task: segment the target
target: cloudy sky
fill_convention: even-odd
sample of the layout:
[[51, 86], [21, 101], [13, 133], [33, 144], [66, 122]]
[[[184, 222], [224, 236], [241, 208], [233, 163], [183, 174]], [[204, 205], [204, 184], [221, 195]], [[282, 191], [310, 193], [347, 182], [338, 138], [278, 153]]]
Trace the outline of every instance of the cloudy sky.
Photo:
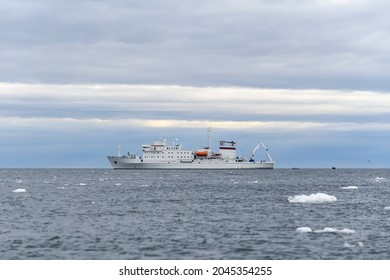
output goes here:
[[256, 143], [264, 142], [280, 167], [390, 167], [390, 82], [390, 34], [389, 1], [381, 0], [148, 0], [73, 0], [1, 0], [0, 9], [0, 167], [109, 167], [105, 155], [117, 153], [117, 145], [121, 144], [123, 151], [139, 151], [140, 145], [161, 137], [171, 141], [177, 138], [188, 148], [197, 148], [207, 144], [206, 128], [211, 125], [214, 147], [219, 139], [238, 141], [239, 152], [248, 157]]

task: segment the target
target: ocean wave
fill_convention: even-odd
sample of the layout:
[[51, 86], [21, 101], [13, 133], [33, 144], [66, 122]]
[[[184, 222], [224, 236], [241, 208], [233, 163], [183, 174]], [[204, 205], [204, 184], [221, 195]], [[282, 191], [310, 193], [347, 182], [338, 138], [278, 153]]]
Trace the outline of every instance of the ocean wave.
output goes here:
[[317, 194], [305, 195], [300, 195], [292, 196], [288, 197], [288, 201], [292, 203], [315, 203], [313, 204], [320, 203], [326, 203], [333, 202], [337, 201], [337, 198], [334, 196], [329, 195], [324, 193], [315, 193]]

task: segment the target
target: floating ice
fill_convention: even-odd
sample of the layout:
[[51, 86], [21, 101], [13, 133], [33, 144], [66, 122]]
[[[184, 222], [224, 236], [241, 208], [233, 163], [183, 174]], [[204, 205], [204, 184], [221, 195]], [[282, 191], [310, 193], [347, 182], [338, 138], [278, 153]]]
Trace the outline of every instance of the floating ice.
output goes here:
[[342, 187], [342, 189], [358, 189], [358, 187], [356, 186], [349, 186], [345, 187]]
[[306, 195], [300, 195], [292, 196], [288, 197], [288, 201], [292, 203], [324, 203], [333, 202], [337, 201], [337, 198], [334, 196], [329, 195], [322, 193], [315, 193], [317, 194], [312, 194], [308, 196]]
[[17, 193], [26, 192], [26, 189], [23, 189], [19, 188], [12, 191], [13, 192]]
[[390, 206], [386, 206], [385, 208], [384, 206], [384, 210], [390, 210]]
[[115, 186], [121, 186], [123, 184], [119, 183], [116, 183]]
[[148, 185], [146, 184], [142, 184], [141, 187], [148, 187]]
[[316, 230], [313, 232], [318, 233], [336, 233], [347, 234], [351, 234], [355, 233], [355, 231], [350, 229], [345, 228], [340, 230], [336, 228], [325, 227], [324, 229], [320, 230]]
[[312, 232], [312, 229], [309, 227], [300, 227], [296, 229], [296, 232], [301, 233], [305, 233]]
[[20, 180], [16, 180], [16, 183], [23, 183], [23, 181], [19, 179]]
[[296, 232], [301, 233], [312, 233], [310, 232], [319, 233], [332, 233], [347, 234], [351, 234], [355, 233], [355, 231], [350, 229], [345, 228], [340, 230], [336, 228], [326, 227], [323, 229], [313, 230], [309, 227], [300, 227], [296, 229]]
[[345, 242], [343, 246], [347, 248], [352, 248], [356, 246], [348, 242]]
[[81, 183], [78, 185], [82, 186], [86, 186], [86, 184], [85, 183]]
[[364, 243], [363, 242], [359, 242], [355, 243], [358, 245], [351, 244], [353, 243], [345, 242], [344, 245], [344, 247], [349, 248], [353, 248], [357, 246], [362, 247], [364, 246]]
[[370, 180], [373, 182], [378, 182], [376, 183], [384, 182], [388, 179], [381, 177], [377, 177], [373, 179]]

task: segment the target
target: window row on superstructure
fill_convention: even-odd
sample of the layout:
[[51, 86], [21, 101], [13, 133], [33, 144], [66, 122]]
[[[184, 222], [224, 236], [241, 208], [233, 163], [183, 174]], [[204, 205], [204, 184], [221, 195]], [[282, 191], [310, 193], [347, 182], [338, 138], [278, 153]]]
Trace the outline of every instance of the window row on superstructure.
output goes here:
[[[191, 158], [193, 157], [186, 155], [188, 156], [176, 156], [177, 159], [182, 158], [180, 159], [184, 158], [189, 159], [187, 158]], [[144, 158], [160, 158], [160, 156], [144, 156]], [[174, 156], [167, 156], [167, 158], [174, 158]], [[161, 156], [161, 158], [164, 158], [164, 156]]]

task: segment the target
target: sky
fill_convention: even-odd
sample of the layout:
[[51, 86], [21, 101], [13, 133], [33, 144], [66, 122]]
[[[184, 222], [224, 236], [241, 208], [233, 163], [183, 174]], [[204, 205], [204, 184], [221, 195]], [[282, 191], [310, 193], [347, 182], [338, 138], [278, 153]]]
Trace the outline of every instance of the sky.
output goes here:
[[[169, 142], [178, 139], [185, 147], [194, 149], [207, 145], [207, 127], [211, 127], [213, 148], [218, 149], [218, 140], [236, 140], [240, 154], [249, 158], [256, 143], [264, 142], [279, 168], [301, 167], [306, 168], [390, 168], [390, 147], [389, 143], [390, 129], [390, 35], [389, 0], [167, 0], [163, 1], [99, 0], [79, 1], [57, 0], [2, 0], [0, 7], [0, 168], [79, 167], [110, 168], [106, 155], [116, 155], [119, 143], [123, 152], [140, 152], [140, 146], [164, 137]], [[264, 151], [258, 150], [257, 159], [264, 159]]]

